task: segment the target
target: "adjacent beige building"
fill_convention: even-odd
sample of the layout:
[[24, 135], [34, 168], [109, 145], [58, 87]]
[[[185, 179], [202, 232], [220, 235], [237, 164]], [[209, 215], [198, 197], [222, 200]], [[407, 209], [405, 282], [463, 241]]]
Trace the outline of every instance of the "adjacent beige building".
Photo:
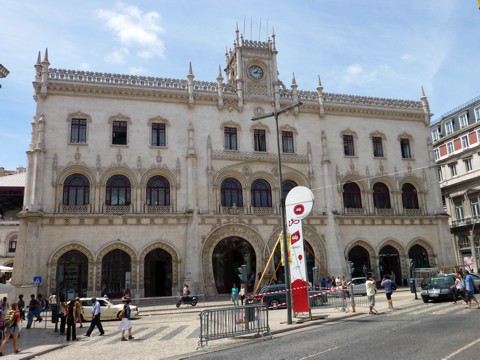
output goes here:
[[[277, 139], [274, 117], [251, 122], [252, 117], [272, 112], [301, 101], [303, 105], [279, 116], [280, 151], [282, 158], [283, 194], [299, 184], [311, 188], [315, 197], [314, 211], [304, 222], [307, 264], [310, 281], [346, 272], [346, 260], [353, 260], [356, 276], [366, 271], [379, 275], [394, 270], [398, 283], [408, 278], [408, 259], [412, 257], [418, 266], [434, 266], [452, 263], [454, 255], [435, 170], [430, 137], [430, 112], [427, 99], [423, 93], [418, 101], [378, 98], [324, 92], [319, 77], [316, 91], [300, 91], [293, 75], [287, 88], [278, 75], [275, 36], [265, 42], [245, 40], [237, 30], [233, 47], [226, 55], [226, 62], [214, 82], [196, 81], [191, 63], [186, 80], [55, 69], [50, 67], [48, 52], [38, 57], [34, 82], [36, 109], [32, 123], [24, 203], [12, 282], [17, 286], [31, 286], [34, 275], [43, 277], [38, 290], [44, 293], [56, 291], [67, 296], [107, 294], [114, 298], [126, 287], [137, 297], [176, 295], [184, 282], [189, 283], [194, 292], [212, 295], [230, 292], [233, 282], [237, 282], [236, 267], [247, 265], [250, 291], [258, 280], [257, 273], [264, 269], [281, 230], [280, 209], [282, 197], [277, 166]], [[278, 249], [273, 262], [268, 268], [268, 276], [274, 275], [279, 259]], [[282, 278], [280, 267], [276, 277]]]
[[450, 231], [455, 250], [455, 261], [453, 265], [459, 265], [464, 266], [475, 272], [479, 272], [480, 240], [480, 226], [479, 222], [480, 216], [480, 183], [479, 179], [480, 169], [480, 95], [453, 109], [432, 122], [431, 126], [434, 154], [437, 166], [438, 179], [440, 184], [445, 209], [450, 216]]

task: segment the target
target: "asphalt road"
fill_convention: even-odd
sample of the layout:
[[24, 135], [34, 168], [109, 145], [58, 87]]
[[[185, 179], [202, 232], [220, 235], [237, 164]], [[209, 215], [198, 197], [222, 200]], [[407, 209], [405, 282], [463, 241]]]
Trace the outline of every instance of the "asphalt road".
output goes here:
[[369, 360], [374, 359], [414, 359], [418, 360], [479, 359], [478, 350], [480, 343], [480, 310], [476, 309], [467, 310], [459, 303], [455, 305], [451, 302], [433, 303], [424, 304], [420, 301], [414, 305], [375, 315], [364, 315], [329, 323], [306, 330], [285, 333], [281, 336], [277, 335], [271, 340], [261, 340], [218, 351], [191, 357], [187, 359], [269, 359], [294, 359], [298, 360], [309, 359], [335, 360], [344, 359]]

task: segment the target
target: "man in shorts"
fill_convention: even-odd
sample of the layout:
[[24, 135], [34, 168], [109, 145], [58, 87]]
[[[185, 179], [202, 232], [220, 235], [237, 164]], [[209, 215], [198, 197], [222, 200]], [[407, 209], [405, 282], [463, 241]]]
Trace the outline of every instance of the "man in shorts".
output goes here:
[[372, 275], [369, 275], [365, 284], [366, 284], [366, 289], [369, 305], [369, 314], [375, 314], [377, 313], [375, 307], [374, 309], [375, 304], [376, 284], [376, 282]]

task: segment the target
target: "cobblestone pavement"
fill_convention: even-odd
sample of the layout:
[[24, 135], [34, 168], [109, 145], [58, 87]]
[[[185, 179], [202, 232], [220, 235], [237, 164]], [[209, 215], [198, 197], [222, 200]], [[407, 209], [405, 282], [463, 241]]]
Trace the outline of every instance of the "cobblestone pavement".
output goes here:
[[[102, 321], [105, 331], [105, 336], [99, 336], [98, 330], [94, 330], [90, 338], [84, 336], [88, 325], [77, 329], [77, 341], [67, 343], [64, 336], [54, 332], [53, 324], [49, 322], [36, 323], [32, 329], [21, 331], [20, 346], [23, 350], [18, 354], [12, 354], [13, 348], [10, 343], [5, 346], [3, 359], [47, 359], [64, 360], [118, 359], [128, 356], [128, 360], [145, 359], [176, 359], [185, 358], [194, 353], [214, 351], [221, 348], [239, 345], [246, 342], [253, 341], [251, 336], [246, 336], [210, 341], [206, 347], [198, 349], [200, 325], [198, 314], [201, 310], [215, 306], [230, 306], [231, 302], [225, 301], [200, 303], [195, 308], [183, 306], [178, 309], [173, 305], [166, 305], [159, 307], [141, 309], [141, 317], [133, 321], [133, 340], [125, 342], [120, 341], [120, 332], [117, 328], [119, 321]], [[315, 320], [298, 321], [295, 317], [292, 325], [287, 324], [287, 315], [286, 310], [279, 310], [269, 311], [269, 320], [272, 336], [281, 336], [287, 332], [321, 324], [353, 316], [368, 316], [368, 308], [358, 305], [355, 313], [350, 311], [346, 312], [331, 308], [313, 309], [312, 314]], [[395, 305], [404, 307], [421, 305], [421, 300], [414, 301], [414, 296], [406, 289], [399, 289], [393, 296]], [[377, 296], [377, 307], [378, 312], [387, 311], [386, 298], [381, 291]]]

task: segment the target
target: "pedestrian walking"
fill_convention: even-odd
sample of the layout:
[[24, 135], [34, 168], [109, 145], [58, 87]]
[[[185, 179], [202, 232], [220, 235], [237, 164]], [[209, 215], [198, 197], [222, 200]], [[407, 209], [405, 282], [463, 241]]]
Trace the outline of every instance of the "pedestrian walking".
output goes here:
[[471, 308], [471, 304], [472, 300], [476, 302], [478, 308], [480, 309], [480, 306], [478, 301], [475, 297], [474, 295], [475, 287], [473, 278], [468, 270], [465, 270], [465, 275], [466, 273], [465, 280], [465, 299], [467, 303], [466, 309], [470, 309]]
[[367, 297], [369, 304], [369, 314], [376, 314], [377, 312], [375, 308], [375, 302], [376, 286], [376, 282], [372, 275], [369, 275], [366, 282], [366, 287]]
[[239, 305], [238, 300], [239, 289], [238, 288], [236, 284], [237, 283], [234, 283], [232, 289], [232, 299], [234, 307]]
[[383, 278], [381, 284], [382, 287], [384, 287], [388, 305], [388, 310], [393, 310], [393, 302], [392, 298], [393, 288], [393, 283], [391, 279], [390, 280], [390, 275], [386, 274]]
[[83, 311], [83, 307], [79, 297], [76, 297], [74, 301], [75, 301], [75, 308], [76, 316], [76, 320], [79, 325], [79, 328], [83, 328], [82, 319]]
[[118, 327], [118, 330], [121, 330], [121, 341], [127, 341], [127, 338], [125, 338], [125, 332], [127, 329], [128, 333], [128, 340], [133, 340], [134, 338], [131, 333], [132, 333], [132, 326], [130, 318], [131, 316], [131, 307], [130, 309], [131, 298], [129, 297], [124, 297], [123, 300], [124, 305], [123, 309], [120, 314], [121, 320], [121, 322]]
[[455, 280], [454, 284], [451, 287], [452, 291], [454, 295], [454, 304], [456, 304], [458, 299], [459, 294], [460, 296], [465, 303], [465, 301], [464, 282], [462, 277], [458, 272], [454, 274]]
[[239, 293], [240, 297], [241, 304], [243, 307], [244, 303], [246, 292], [245, 286], [242, 282]]
[[18, 297], [18, 303], [17, 301], [18, 309], [20, 312], [22, 321], [23, 320], [25, 320], [25, 301], [23, 299], [23, 294], [20, 294]]
[[[21, 327], [21, 315], [19, 310], [18, 312], [18, 304], [14, 302], [11, 306], [11, 310], [7, 311], [6, 320], [5, 337], [3, 341], [0, 346], [0, 356], [3, 356], [3, 349], [5, 345], [9, 340], [11, 336], [13, 340], [13, 348], [15, 353], [19, 353], [21, 350], [18, 346], [18, 337]], [[11, 312], [13, 312], [13, 317], [12, 321], [8, 320], [11, 318]]]
[[100, 305], [96, 298], [92, 298], [92, 319], [89, 328], [86, 333], [85, 336], [90, 337], [91, 334], [95, 327], [97, 327], [100, 333], [99, 336], [103, 336], [104, 334], [104, 330], [102, 326], [100, 318], [101, 314], [101, 310]]
[[76, 304], [75, 300], [71, 300], [68, 304], [67, 306], [66, 315], [66, 323], [67, 327], [66, 334], [66, 341], [70, 341], [70, 339], [75, 342], [76, 338], [76, 325], [77, 319], [76, 308]]
[[67, 303], [65, 297], [62, 295], [60, 295], [60, 303], [59, 310], [60, 326], [60, 334], [63, 335], [65, 334], [66, 317], [67, 307]]

